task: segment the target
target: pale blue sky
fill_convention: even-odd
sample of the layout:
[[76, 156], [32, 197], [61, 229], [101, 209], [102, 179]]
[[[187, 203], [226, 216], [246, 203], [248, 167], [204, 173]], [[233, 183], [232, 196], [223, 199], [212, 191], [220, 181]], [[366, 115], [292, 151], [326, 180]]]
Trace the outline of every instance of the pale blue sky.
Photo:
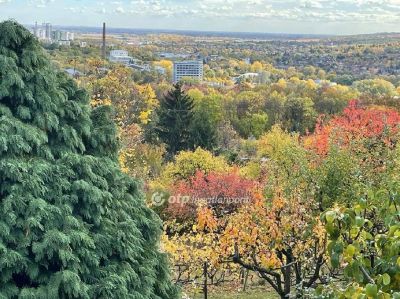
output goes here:
[[73, 25], [100, 26], [104, 20], [111, 27], [142, 28], [159, 29], [180, 29], [199, 30], [286, 33], [344, 34], [400, 31], [400, 0], [248, 0], [138, 0], [126, 1], [122, 0], [110, 1], [78, 0], [0, 0], [0, 20], [12, 18], [25, 24], [33, 24], [36, 20], [40, 23], [45, 21], [58, 25]]

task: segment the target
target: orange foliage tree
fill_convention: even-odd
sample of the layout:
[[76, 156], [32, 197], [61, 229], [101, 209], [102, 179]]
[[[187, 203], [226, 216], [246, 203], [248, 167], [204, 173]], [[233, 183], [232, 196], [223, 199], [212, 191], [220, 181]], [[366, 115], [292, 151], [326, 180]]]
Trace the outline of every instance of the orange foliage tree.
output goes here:
[[[225, 261], [221, 251], [221, 235], [226, 225], [226, 218], [233, 213], [245, 202], [253, 202], [257, 186], [257, 182], [240, 177], [236, 169], [229, 173], [212, 171], [208, 173], [200, 171], [188, 178], [180, 180], [174, 184], [170, 191], [172, 196], [175, 200], [169, 204], [165, 211], [168, 218], [165, 225], [165, 234], [163, 240], [164, 249], [170, 254], [176, 271], [176, 281], [183, 283], [202, 283], [205, 274], [211, 286], [224, 282], [228, 277], [231, 281], [239, 276], [239, 267]], [[207, 273], [204, 273], [204, 264], [207, 264]]]
[[297, 296], [301, 296], [303, 289], [312, 287], [320, 277], [321, 269], [325, 262], [326, 236], [325, 230], [317, 214], [313, 212], [315, 208], [314, 202], [308, 198], [303, 198], [297, 191], [287, 198], [279, 189], [270, 202], [260, 197], [254, 204], [243, 205], [237, 213], [233, 214], [227, 220], [227, 224], [222, 234], [221, 241], [221, 250], [228, 259], [241, 266], [257, 273], [271, 285], [281, 298], [286, 298], [293, 290], [293, 286], [295, 286]]
[[372, 142], [377, 142], [381, 141], [390, 146], [395, 142], [399, 130], [400, 115], [397, 111], [383, 107], [372, 107], [366, 108], [360, 107], [358, 102], [353, 99], [344, 110], [342, 115], [336, 116], [326, 123], [323, 122], [323, 118], [319, 118], [314, 134], [306, 139], [306, 145], [313, 149], [319, 154], [324, 155], [327, 153], [332, 145], [349, 146], [360, 140], [368, 139]]
[[374, 188], [381, 188], [385, 183], [387, 176], [395, 167], [394, 159], [396, 146], [399, 139], [399, 132], [400, 114], [395, 110], [379, 106], [363, 107], [356, 101], [352, 101], [344, 111], [342, 115], [336, 116], [325, 122], [319, 120], [314, 134], [304, 137], [304, 146], [316, 154], [315, 169], [319, 173], [318, 182], [319, 188], [317, 196], [322, 211], [336, 202], [342, 202], [351, 203], [359, 198], [359, 191], [362, 186]]

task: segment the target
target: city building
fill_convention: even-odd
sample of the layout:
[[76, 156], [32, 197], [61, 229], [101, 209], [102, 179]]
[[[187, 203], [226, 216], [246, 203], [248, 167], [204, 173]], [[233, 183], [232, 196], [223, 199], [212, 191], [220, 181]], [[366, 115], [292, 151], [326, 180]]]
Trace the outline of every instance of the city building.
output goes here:
[[51, 40], [52, 38], [52, 25], [49, 23], [45, 23], [41, 26], [44, 28], [45, 32], [45, 37], [47, 40]]
[[60, 40], [56, 42], [58, 43], [57, 44], [60, 46], [69, 46], [71, 45], [71, 41], [67, 40]]
[[38, 39], [42, 40], [46, 39], [46, 29], [43, 25], [39, 27], [37, 22], [36, 21], [35, 26], [33, 32], [33, 33]]
[[203, 61], [197, 60], [193, 60], [195, 61], [188, 61], [174, 62], [173, 75], [173, 80], [175, 83], [180, 81], [183, 78], [191, 78], [200, 81], [204, 80], [203, 79]]
[[74, 34], [75, 33], [66, 31], [58, 30], [53, 30], [52, 24], [50, 23], [44, 23], [40, 26], [39, 27], [36, 21], [34, 29], [33, 27], [33, 33], [38, 39], [43, 41], [52, 43], [54, 42], [59, 44], [60, 45], [70, 45], [70, 42], [74, 40]]
[[39, 28], [38, 30], [37, 28], [37, 31], [35, 35], [39, 40], [45, 40], [46, 38], [46, 33], [45, 29], [43, 29]]
[[109, 57], [109, 61], [111, 62], [118, 63], [126, 65], [128, 65], [132, 62], [133, 58], [129, 56], [127, 51], [125, 50], [112, 50], [110, 53]]
[[179, 54], [168, 52], [162, 52], [158, 54], [160, 58], [168, 59], [172, 60], [181, 59], [186, 59], [191, 55], [185, 54], [179, 53]]
[[74, 39], [74, 33], [66, 31], [58, 30], [54, 30], [56, 31], [52, 31], [52, 36], [51, 34], [52, 40], [57, 41], [73, 41]]

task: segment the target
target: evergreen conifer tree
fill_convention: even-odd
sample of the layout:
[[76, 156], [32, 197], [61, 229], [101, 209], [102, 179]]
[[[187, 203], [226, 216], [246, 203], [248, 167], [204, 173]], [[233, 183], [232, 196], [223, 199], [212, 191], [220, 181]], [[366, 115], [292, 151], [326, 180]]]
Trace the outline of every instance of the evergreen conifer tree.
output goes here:
[[166, 258], [158, 249], [161, 226], [159, 218], [146, 206], [138, 184], [120, 171], [116, 160], [117, 152], [116, 132], [109, 107], [100, 107], [91, 111], [87, 94], [70, 79], [51, 65], [36, 39], [23, 27], [13, 21], [0, 22], [0, 298], [113, 298], [162, 299], [178, 297], [177, 290], [170, 282]]
[[173, 90], [169, 91], [166, 95], [160, 102], [160, 106], [158, 112], [158, 121], [156, 131], [161, 141], [167, 145], [168, 152], [172, 155], [182, 150], [190, 149], [193, 147], [190, 136], [190, 129], [193, 118], [193, 100], [182, 91], [182, 87], [179, 83], [175, 85]]

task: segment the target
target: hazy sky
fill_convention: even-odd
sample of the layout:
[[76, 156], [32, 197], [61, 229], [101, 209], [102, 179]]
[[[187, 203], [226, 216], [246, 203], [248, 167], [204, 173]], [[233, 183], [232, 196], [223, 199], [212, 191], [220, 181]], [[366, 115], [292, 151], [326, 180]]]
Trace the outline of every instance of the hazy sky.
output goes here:
[[400, 0], [248, 0], [141, 0], [123, 1], [65, 0], [0, 0], [0, 19], [12, 18], [25, 24], [33, 24], [36, 20], [40, 23], [45, 21], [58, 25], [78, 25], [101, 26], [102, 21], [106, 21], [109, 27], [206, 30], [217, 31], [243, 31], [252, 32], [342, 34], [400, 31]]

